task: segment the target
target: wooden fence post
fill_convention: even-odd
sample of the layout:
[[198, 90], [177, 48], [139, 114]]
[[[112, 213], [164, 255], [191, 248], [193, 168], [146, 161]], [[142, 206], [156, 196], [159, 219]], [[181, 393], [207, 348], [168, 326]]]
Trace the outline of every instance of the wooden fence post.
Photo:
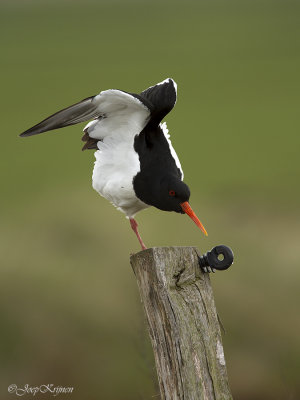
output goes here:
[[151, 248], [138, 253], [131, 256], [131, 264], [136, 277], [141, 298], [146, 314], [155, 360], [161, 396], [161, 400], [227, 400], [232, 399], [229, 387], [219, 324], [210, 281], [209, 274], [202, 273], [198, 262], [197, 249], [193, 247], [166, 247], [164, 248]]

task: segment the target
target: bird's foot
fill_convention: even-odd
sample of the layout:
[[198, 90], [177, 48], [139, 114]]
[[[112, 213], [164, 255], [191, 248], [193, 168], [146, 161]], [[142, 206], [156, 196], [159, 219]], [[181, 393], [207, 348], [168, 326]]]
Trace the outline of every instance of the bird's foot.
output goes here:
[[134, 218], [129, 218], [130, 224], [132, 229], [136, 235], [142, 248], [142, 250], [148, 249], [147, 248], [143, 242], [141, 237], [138, 231], [138, 225]]

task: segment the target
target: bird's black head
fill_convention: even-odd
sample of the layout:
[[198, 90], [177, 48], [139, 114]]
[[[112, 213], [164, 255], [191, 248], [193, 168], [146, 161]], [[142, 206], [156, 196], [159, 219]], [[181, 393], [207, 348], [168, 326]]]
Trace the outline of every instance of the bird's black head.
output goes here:
[[184, 213], [181, 204], [189, 201], [190, 195], [190, 190], [188, 186], [177, 177], [173, 176], [166, 176], [160, 180], [160, 194], [158, 198], [156, 207], [162, 210], [169, 211], [174, 211], [180, 213]]
[[152, 175], [145, 175], [137, 174], [133, 182], [133, 187], [138, 198], [147, 204], [155, 207], [164, 211], [174, 211], [182, 214], [186, 213], [207, 236], [206, 230], [192, 209], [189, 204], [190, 192], [189, 187], [178, 177], [174, 175], [167, 175], [154, 179]]
[[181, 181], [179, 177], [174, 175], [168, 174], [161, 176], [157, 176], [154, 178], [152, 174], [148, 176], [144, 173], [143, 175], [139, 174], [134, 178], [133, 184], [137, 197], [145, 203], [165, 211], [174, 211], [180, 213], [184, 213], [180, 204], [189, 200], [190, 195], [190, 191], [187, 185]]

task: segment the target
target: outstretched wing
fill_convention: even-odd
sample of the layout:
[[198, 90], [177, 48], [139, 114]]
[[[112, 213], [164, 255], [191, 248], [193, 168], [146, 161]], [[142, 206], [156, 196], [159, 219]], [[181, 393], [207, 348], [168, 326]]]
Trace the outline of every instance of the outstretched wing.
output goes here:
[[126, 130], [132, 129], [141, 131], [144, 127], [150, 114], [150, 111], [145, 104], [135, 97], [123, 91], [113, 89], [104, 91], [97, 95], [85, 99], [52, 115], [36, 125], [22, 133], [20, 136], [25, 137], [83, 122], [91, 119], [95, 119], [86, 126], [85, 132], [89, 137], [100, 140], [119, 129], [126, 128]]

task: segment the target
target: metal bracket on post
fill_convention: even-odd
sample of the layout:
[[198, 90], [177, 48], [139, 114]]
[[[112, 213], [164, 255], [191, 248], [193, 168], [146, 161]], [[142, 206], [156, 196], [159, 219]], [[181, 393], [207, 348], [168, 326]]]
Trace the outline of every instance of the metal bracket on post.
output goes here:
[[229, 268], [232, 264], [234, 259], [234, 255], [232, 250], [228, 247], [224, 245], [219, 245], [214, 247], [211, 251], [209, 251], [202, 256], [198, 256], [200, 268], [201, 268], [203, 272], [215, 272], [215, 270], [225, 270]]

